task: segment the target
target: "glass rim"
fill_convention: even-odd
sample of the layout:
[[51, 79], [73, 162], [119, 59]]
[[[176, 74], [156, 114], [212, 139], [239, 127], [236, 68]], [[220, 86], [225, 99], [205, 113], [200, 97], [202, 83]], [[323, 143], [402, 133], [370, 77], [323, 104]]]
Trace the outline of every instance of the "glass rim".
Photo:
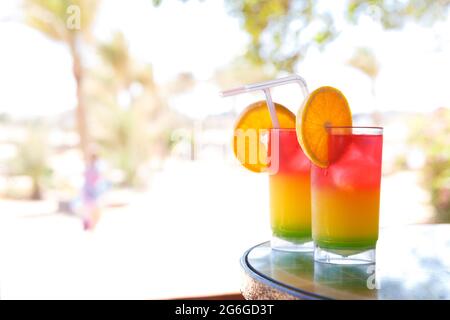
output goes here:
[[330, 134], [336, 133], [347, 134], [362, 135], [360, 134], [373, 135], [382, 135], [383, 133], [384, 128], [379, 126], [327, 126], [326, 129]]
[[269, 128], [268, 130], [271, 132], [296, 132], [296, 128]]
[[[345, 129], [352, 130], [354, 129], [361, 132], [363, 131], [368, 133], [366, 134], [376, 134], [378, 133], [370, 133], [373, 132], [379, 132], [378, 134], [380, 134], [384, 131], [384, 127], [378, 126], [325, 126], [325, 129], [331, 131], [335, 129], [340, 130], [338, 129], [347, 130]], [[296, 128], [270, 128], [267, 130], [274, 131], [296, 131]]]
[[326, 126], [326, 128], [350, 128], [367, 129], [383, 129], [383, 127], [379, 126]]

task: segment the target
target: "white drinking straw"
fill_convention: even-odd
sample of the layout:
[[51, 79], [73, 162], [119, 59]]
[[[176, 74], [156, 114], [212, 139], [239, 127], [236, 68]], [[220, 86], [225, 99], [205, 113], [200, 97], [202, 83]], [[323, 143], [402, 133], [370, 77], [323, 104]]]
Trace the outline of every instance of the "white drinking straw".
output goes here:
[[273, 127], [276, 128], [280, 128], [279, 121], [276, 112], [275, 107], [273, 103], [269, 88], [264, 88], [266, 89], [263, 89], [268, 107], [269, 107], [269, 111], [272, 122]]
[[273, 127], [276, 128], [280, 128], [279, 122], [276, 114], [275, 107], [272, 100], [270, 92], [270, 88], [287, 84], [292, 83], [297, 83], [300, 85], [303, 94], [306, 99], [308, 92], [307, 85], [304, 79], [298, 75], [293, 74], [289, 76], [273, 80], [266, 81], [252, 84], [245, 85], [241, 87], [236, 88], [224, 91], [220, 93], [222, 97], [227, 97], [250, 92], [261, 90], [264, 92], [266, 100], [268, 106]]

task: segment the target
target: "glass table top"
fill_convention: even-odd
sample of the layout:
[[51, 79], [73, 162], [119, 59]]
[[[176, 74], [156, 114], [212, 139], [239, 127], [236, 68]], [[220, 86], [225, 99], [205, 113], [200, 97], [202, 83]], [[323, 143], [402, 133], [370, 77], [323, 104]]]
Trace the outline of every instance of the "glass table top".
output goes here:
[[265, 242], [250, 249], [243, 255], [241, 263], [246, 273], [255, 280], [293, 296], [304, 299], [450, 299], [450, 225], [417, 225], [382, 229], [378, 240], [375, 265], [333, 265], [324, 263], [314, 262], [312, 253], [292, 253], [271, 250], [269, 242]]

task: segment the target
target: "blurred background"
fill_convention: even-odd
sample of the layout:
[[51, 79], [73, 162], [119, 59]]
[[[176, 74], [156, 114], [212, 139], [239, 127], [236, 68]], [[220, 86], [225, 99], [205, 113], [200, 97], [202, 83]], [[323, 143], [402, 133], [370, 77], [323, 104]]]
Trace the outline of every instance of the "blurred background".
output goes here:
[[[240, 111], [262, 96], [257, 94], [221, 99], [218, 91], [295, 72], [306, 78], [310, 90], [327, 84], [341, 89], [348, 98], [356, 124], [385, 126], [381, 210], [381, 225], [387, 227], [409, 224], [450, 222], [450, 24], [448, 0], [363, 1], [261, 0], [186, 1], [164, 0], [21, 0], [0, 2], [0, 284], [0, 298], [163, 298], [214, 295], [240, 291], [239, 257], [249, 247], [270, 238], [267, 175], [248, 172], [233, 158], [230, 146], [233, 124]], [[286, 86], [273, 91], [274, 100], [297, 112], [303, 98], [296, 87]]]

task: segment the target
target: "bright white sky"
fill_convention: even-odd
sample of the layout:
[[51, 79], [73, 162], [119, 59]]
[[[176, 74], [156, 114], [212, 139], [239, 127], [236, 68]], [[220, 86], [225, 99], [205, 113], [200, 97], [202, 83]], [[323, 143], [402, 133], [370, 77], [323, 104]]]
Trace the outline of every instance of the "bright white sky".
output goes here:
[[[333, 85], [341, 89], [347, 96], [355, 113], [369, 111], [375, 104], [370, 95], [370, 83], [366, 76], [345, 64], [356, 46], [367, 46], [373, 48], [382, 67], [376, 84], [377, 96], [376, 106], [381, 110], [426, 111], [442, 106], [450, 106], [450, 91], [447, 87], [450, 79], [450, 21], [437, 24], [432, 30], [412, 25], [400, 31], [386, 32], [366, 18], [356, 27], [350, 26], [341, 20], [342, 35], [323, 52], [312, 50], [299, 66], [298, 73], [304, 77], [312, 89], [322, 85]], [[224, 66], [236, 56], [243, 53], [247, 37], [240, 29], [237, 19], [228, 15], [222, 1], [191, 1], [186, 4], [176, 1], [168, 1], [159, 8], [153, 8], [150, 0], [116, 1], [103, 1], [94, 32], [96, 36], [105, 40], [115, 31], [123, 31], [128, 40], [132, 53], [139, 59], [152, 64], [157, 82], [163, 83], [174, 77], [180, 72], [192, 72], [198, 80], [207, 80], [217, 68]], [[76, 102], [74, 84], [71, 73], [71, 60], [65, 47], [46, 38], [37, 32], [17, 22], [0, 21], [0, 38], [2, 42], [0, 53], [0, 112], [7, 112], [16, 116], [35, 115], [49, 115], [73, 108]], [[217, 87], [205, 84], [184, 101], [197, 106], [192, 115], [198, 117], [222, 111], [228, 104], [217, 100]], [[0, 5], [0, 18], [17, 11], [17, 3], [2, 1]], [[283, 97], [278, 100], [290, 100]]]

